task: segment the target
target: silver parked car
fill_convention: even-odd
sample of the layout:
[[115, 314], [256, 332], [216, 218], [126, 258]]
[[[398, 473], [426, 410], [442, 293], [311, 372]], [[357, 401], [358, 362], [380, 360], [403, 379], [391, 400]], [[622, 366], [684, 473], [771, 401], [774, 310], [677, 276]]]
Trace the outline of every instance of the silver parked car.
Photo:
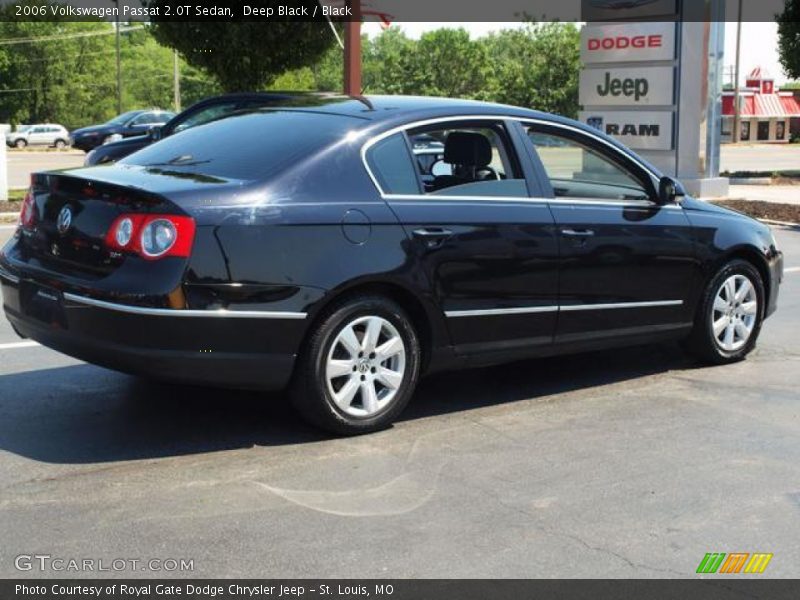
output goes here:
[[35, 125], [27, 126], [24, 129], [6, 133], [6, 144], [10, 147], [24, 148], [29, 145], [44, 145], [59, 148], [63, 148], [68, 145], [69, 133], [67, 129], [61, 125], [57, 124], [39, 124]]

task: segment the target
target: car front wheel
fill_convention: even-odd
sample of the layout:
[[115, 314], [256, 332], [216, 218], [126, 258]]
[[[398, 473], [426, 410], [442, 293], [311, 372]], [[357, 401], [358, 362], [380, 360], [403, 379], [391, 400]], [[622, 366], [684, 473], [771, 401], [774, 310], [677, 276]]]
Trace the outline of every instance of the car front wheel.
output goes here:
[[15, 144], [16, 148], [21, 149], [26, 148], [27, 144], [26, 140], [22, 139], [17, 139], [19, 140], [16, 140], [14, 146]]
[[400, 306], [385, 297], [361, 296], [338, 303], [326, 312], [316, 325], [299, 358], [291, 389], [293, 404], [303, 417], [315, 425], [334, 433], [348, 435], [372, 432], [389, 426], [403, 410], [414, 392], [420, 371], [420, 344], [414, 325]]
[[63, 140], [59, 139], [55, 141], [55, 148], [59, 149], [60, 150], [65, 148], [67, 143]]
[[754, 349], [763, 321], [765, 293], [763, 283], [759, 273], [751, 263], [736, 259], [724, 265], [710, 281], [703, 295], [693, 330], [688, 341], [688, 349], [706, 361], [717, 364], [723, 364], [741, 360]]

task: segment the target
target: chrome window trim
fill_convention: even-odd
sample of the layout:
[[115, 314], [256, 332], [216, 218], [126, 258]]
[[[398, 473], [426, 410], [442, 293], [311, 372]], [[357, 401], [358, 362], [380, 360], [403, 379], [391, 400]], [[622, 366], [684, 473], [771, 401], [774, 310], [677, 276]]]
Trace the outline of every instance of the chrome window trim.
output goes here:
[[[655, 188], [659, 179], [656, 173], [644, 164], [633, 153], [626, 153], [604, 139], [592, 133], [573, 126], [535, 117], [524, 117], [508, 115], [466, 115], [460, 115], [432, 118], [415, 121], [397, 126], [372, 137], [363, 144], [360, 151], [361, 159], [366, 171], [382, 199], [389, 200], [428, 200], [445, 198], [445, 195], [421, 194], [393, 194], [384, 192], [368, 163], [366, 154], [373, 145], [386, 138], [409, 129], [423, 126], [456, 121], [514, 121], [523, 123], [538, 124], [563, 129], [587, 136], [598, 142], [612, 151], [623, 155], [650, 176]], [[638, 200], [626, 201], [622, 200], [580, 199], [573, 200], [560, 198], [536, 198], [528, 197], [458, 196], [465, 201], [527, 201], [570, 204], [586, 204], [616, 206], [642, 206], [677, 209], [684, 208], [679, 204], [663, 205], [647, 200]]]
[[233, 311], [224, 309], [206, 310], [176, 309], [169, 309], [141, 307], [104, 301], [64, 292], [64, 298], [69, 301], [89, 306], [131, 314], [154, 316], [159, 316], [205, 318], [235, 318], [300, 320], [307, 318], [307, 313], [303, 312], [275, 311]]
[[530, 197], [502, 196], [479, 196], [457, 195], [444, 195], [432, 194], [424, 195], [402, 194], [386, 194], [381, 197], [388, 200], [415, 201], [425, 200], [429, 202], [432, 199], [438, 199], [461, 202], [481, 201], [502, 202], [524, 202], [546, 204], [549, 200], [545, 198]]
[[398, 194], [386, 194], [381, 197], [386, 200], [403, 201], [425, 201], [430, 203], [431, 199], [461, 202], [473, 202], [524, 203], [545, 205], [550, 204], [554, 205], [559, 204], [616, 207], [627, 207], [656, 208], [668, 210], [683, 210], [679, 204], [669, 205], [658, 205], [648, 200], [596, 200], [584, 198], [558, 198], [554, 199], [538, 197], [471, 196], [459, 195], [438, 195], [434, 194], [422, 195]]
[[494, 309], [445, 311], [445, 315], [450, 318], [489, 316], [498, 316], [522, 314], [583, 311], [594, 310], [605, 310], [660, 307], [679, 306], [684, 304], [684, 300], [667, 300], [663, 301], [632, 302], [599, 304], [571, 305], [559, 305], [505, 308]]

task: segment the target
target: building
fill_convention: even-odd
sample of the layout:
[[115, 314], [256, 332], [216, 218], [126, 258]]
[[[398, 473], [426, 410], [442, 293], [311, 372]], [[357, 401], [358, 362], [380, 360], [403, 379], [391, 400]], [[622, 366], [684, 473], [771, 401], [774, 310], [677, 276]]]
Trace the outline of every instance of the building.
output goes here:
[[[765, 70], [757, 67], [747, 75], [745, 87], [740, 88], [739, 95], [741, 125], [740, 142], [768, 142], [785, 143], [790, 140], [790, 131], [796, 131], [800, 125], [800, 103], [791, 91], [781, 92], [774, 89], [774, 79]], [[732, 142], [734, 114], [734, 90], [725, 90], [722, 96], [722, 142]]]

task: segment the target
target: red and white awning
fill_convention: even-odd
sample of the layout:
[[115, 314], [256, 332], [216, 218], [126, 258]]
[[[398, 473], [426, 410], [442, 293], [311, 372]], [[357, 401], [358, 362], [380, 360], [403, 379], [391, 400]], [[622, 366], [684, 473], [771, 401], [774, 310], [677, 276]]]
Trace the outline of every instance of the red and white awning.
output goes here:
[[[800, 118], [800, 103], [792, 94], [786, 93], [762, 94], [755, 92], [744, 92], [739, 95], [740, 115], [745, 117], [782, 118]], [[733, 92], [724, 92], [722, 111], [724, 116], [734, 116]]]

